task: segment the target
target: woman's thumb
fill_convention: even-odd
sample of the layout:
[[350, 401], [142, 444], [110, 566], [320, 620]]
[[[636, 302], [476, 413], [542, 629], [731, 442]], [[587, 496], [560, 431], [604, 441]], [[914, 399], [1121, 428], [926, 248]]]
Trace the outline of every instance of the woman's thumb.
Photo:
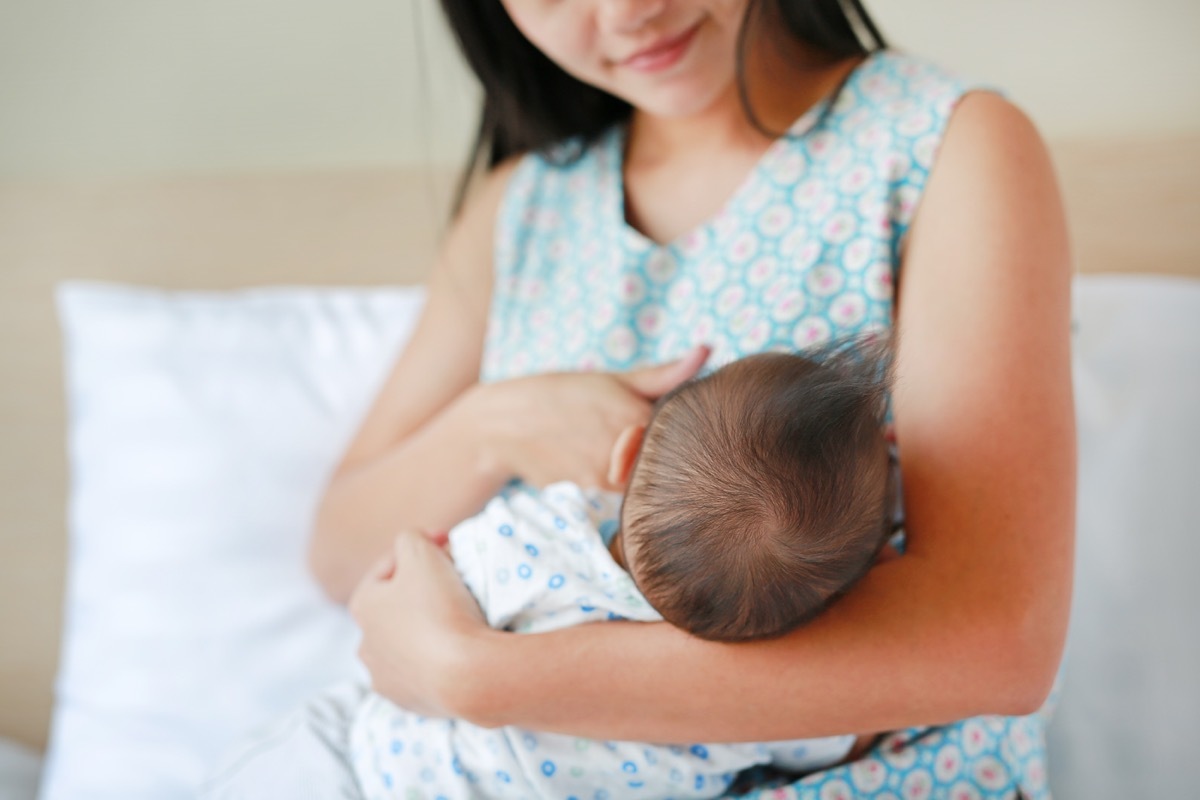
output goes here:
[[635, 369], [617, 376], [630, 389], [648, 399], [656, 399], [692, 377], [697, 373], [711, 354], [711, 348], [705, 344], [693, 348], [680, 358], [663, 364]]

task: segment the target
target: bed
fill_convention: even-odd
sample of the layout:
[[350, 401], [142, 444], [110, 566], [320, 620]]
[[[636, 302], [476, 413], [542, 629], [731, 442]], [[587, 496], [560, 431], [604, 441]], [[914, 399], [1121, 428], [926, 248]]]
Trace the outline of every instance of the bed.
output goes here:
[[[78, 441], [68, 454], [68, 411], [79, 425], [80, 395], [72, 389], [71, 357], [94, 364], [126, 337], [235, 314], [255, 331], [265, 312], [275, 326], [301, 325], [312, 353], [357, 354], [321, 377], [345, 382], [346, 394], [320, 398], [333, 417], [312, 417], [324, 454], [335, 450], [378, 377], [379, 365], [404, 341], [405, 324], [420, 303], [420, 292], [379, 288], [419, 285], [434, 253], [453, 186], [450, 173], [426, 170], [147, 179], [121, 182], [0, 184], [0, 362], [8, 389], [0, 397], [6, 447], [0, 449], [0, 751], [0, 797], [31, 798], [40, 755], [50, 739], [56, 675], [61, 696], [104, 671], [102, 665], [60, 672], [66, 584], [78, 588], [80, 550], [67, 547], [68, 514], [85, 494], [76, 482], [68, 505], [69, 466], [81, 458]], [[1080, 273], [1076, 287], [1076, 374], [1081, 432], [1080, 556], [1066, 690], [1052, 738], [1052, 782], [1060, 798], [1167, 796], [1184, 792], [1183, 716], [1200, 708], [1200, 692], [1189, 677], [1200, 673], [1200, 644], [1188, 619], [1200, 596], [1188, 574], [1200, 555], [1184, 503], [1199, 485], [1200, 432], [1192, 415], [1200, 397], [1200, 137], [1158, 140], [1055, 143]], [[46, 797], [84, 796], [58, 776], [79, 767], [64, 760], [70, 744], [57, 739]], [[139, 285], [187, 293], [188, 306], [169, 306], [182, 296], [84, 284], [55, 292], [67, 280]], [[348, 642], [353, 635], [343, 614], [324, 608], [327, 641]], [[321, 606], [315, 594], [277, 611], [275, 622]], [[307, 679], [315, 681], [354, 670], [349, 659]], [[280, 489], [288, 492], [320, 480], [313, 472]], [[299, 684], [256, 702], [281, 703]], [[146, 328], [123, 329], [131, 308]], [[104, 375], [91, 374], [84, 388], [105, 385]], [[273, 287], [264, 293], [230, 294], [248, 287]], [[1158, 351], [1145, 346], [1153, 338], [1171, 345]], [[91, 388], [88, 408], [105, 408]], [[143, 366], [164, 355], [143, 353]]]

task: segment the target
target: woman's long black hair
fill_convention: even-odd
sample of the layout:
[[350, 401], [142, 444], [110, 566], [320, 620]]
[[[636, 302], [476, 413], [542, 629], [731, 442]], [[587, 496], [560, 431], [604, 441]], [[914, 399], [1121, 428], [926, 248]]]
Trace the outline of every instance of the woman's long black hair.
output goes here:
[[[457, 193], [454, 209], [458, 211], [474, 170], [481, 165], [490, 168], [514, 154], [542, 149], [572, 137], [588, 143], [615, 123], [629, 119], [631, 105], [566, 73], [526, 39], [513, 23], [500, 0], [441, 0], [442, 8], [464, 56], [483, 87], [484, 101], [480, 123]], [[780, 20], [791, 38], [835, 59], [863, 55], [887, 45], [860, 0], [750, 0], [746, 13], [770, 15]], [[739, 40], [739, 91], [751, 121], [759, 123], [748, 103], [744, 77], [745, 34], [748, 26], [744, 22]], [[870, 41], [864, 44], [856, 31], [856, 23]]]

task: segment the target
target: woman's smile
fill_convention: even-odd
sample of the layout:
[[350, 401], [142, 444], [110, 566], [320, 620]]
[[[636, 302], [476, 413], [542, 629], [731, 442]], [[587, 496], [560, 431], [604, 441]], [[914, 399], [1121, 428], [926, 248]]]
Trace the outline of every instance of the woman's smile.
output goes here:
[[666, 70], [682, 59], [689, 49], [701, 24], [697, 22], [677, 35], [664, 37], [624, 59], [616, 62], [621, 66], [643, 73], [652, 73]]

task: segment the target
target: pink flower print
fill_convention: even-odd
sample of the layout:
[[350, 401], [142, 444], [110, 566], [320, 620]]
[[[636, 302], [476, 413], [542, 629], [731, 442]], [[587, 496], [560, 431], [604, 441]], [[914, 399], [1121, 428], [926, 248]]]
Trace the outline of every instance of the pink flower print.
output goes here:
[[796, 319], [804, 312], [807, 304], [805, 296], [801, 291], [789, 288], [771, 308], [771, 316], [774, 321], [786, 323]]
[[637, 275], [626, 275], [621, 279], [618, 290], [618, 295], [620, 299], [624, 304], [631, 305], [637, 304], [643, 300], [645, 296], [645, 286], [643, 281]]
[[932, 778], [925, 770], [918, 770], [909, 774], [903, 781], [901, 791], [905, 800], [926, 800], [930, 797], [933, 783]]
[[749, 306], [743, 306], [732, 318], [729, 323], [728, 328], [730, 332], [736, 335], [744, 333], [761, 311], [752, 305]]
[[845, 281], [842, 271], [836, 266], [826, 264], [820, 265], [809, 271], [806, 277], [806, 286], [813, 295], [820, 297], [829, 297], [841, 290]]
[[890, 142], [891, 136], [890, 132], [880, 123], [871, 123], [856, 135], [855, 144], [861, 149], [870, 151], [882, 149]]
[[752, 263], [747, 271], [746, 278], [748, 283], [752, 286], [761, 286], [774, 275], [778, 268], [778, 260], [771, 256], [764, 256], [757, 259]]
[[819, 179], [814, 178], [805, 181], [796, 187], [792, 194], [793, 203], [800, 208], [811, 207], [824, 192], [824, 183]]
[[1028, 731], [1024, 725], [1020, 724], [1015, 724], [1011, 730], [1010, 735], [1010, 740], [1013, 745], [1015, 753], [1019, 756], [1025, 756], [1032, 750], [1033, 742]]
[[661, 310], [654, 307], [642, 310], [637, 316], [636, 324], [639, 331], [645, 336], [653, 336], [661, 331], [663, 323], [663, 314]]
[[548, 309], [543, 308], [535, 311], [529, 317], [531, 325], [534, 329], [541, 328], [545, 328], [549, 323], [551, 314]]
[[874, 300], [889, 300], [893, 295], [893, 282], [890, 264], [882, 261], [876, 261], [868, 267], [865, 275], [864, 290], [867, 297]]
[[917, 761], [916, 749], [906, 743], [903, 733], [895, 733], [886, 738], [881, 749], [883, 758], [888, 765], [900, 771], [904, 771], [912, 767]]
[[842, 211], [835, 214], [823, 227], [824, 238], [831, 243], [838, 244], [846, 242], [857, 232], [858, 220], [856, 215], [848, 211]]
[[785, 231], [792, 222], [793, 214], [790, 208], [785, 205], [774, 205], [769, 207], [760, 214], [757, 221], [759, 231], [765, 236], [776, 237]]
[[839, 174], [848, 169], [855, 156], [852, 150], [848, 148], [842, 148], [835, 151], [828, 160], [827, 165], [827, 169], [833, 174]]
[[696, 321], [692, 329], [692, 340], [696, 342], [711, 342], [715, 326], [714, 319], [707, 317], [702, 317]]
[[660, 249], [653, 253], [646, 262], [646, 272], [652, 281], [659, 283], [665, 283], [675, 274], [677, 267], [674, 257], [666, 249]]
[[582, 357], [578, 363], [580, 371], [595, 371], [601, 368], [601, 361], [595, 354], [589, 354]]
[[717, 311], [722, 316], [727, 316], [741, 306], [745, 298], [745, 289], [739, 285], [731, 285], [722, 291], [718, 297], [717, 304]]
[[681, 250], [684, 255], [689, 257], [693, 257], [703, 251], [707, 244], [707, 235], [701, 230], [697, 230], [688, 233], [684, 238], [681, 245]]
[[1046, 772], [1044, 762], [1039, 758], [1035, 758], [1028, 763], [1025, 773], [1029, 786], [1034, 789], [1039, 789], [1043, 787], [1046, 781]]
[[584, 347], [588, 338], [588, 331], [582, 326], [576, 327], [567, 327], [566, 348], [570, 353], [576, 353]]
[[[796, 348], [802, 350], [822, 344], [830, 339], [831, 331], [829, 324], [823, 319], [816, 317], [810, 317], [801, 321], [793, 330], [792, 340]], [[899, 758], [905, 758], [902, 754], [911, 750], [907, 748], [894, 755]], [[915, 755], [911, 758], [915, 760]]]
[[885, 178], [892, 182], [903, 181], [912, 168], [912, 161], [906, 156], [899, 153], [890, 153], [883, 160], [881, 167]]
[[867, 78], [862, 84], [864, 94], [873, 99], [877, 99], [889, 93], [893, 90], [893, 86], [886, 76], [877, 74]]
[[809, 238], [796, 250], [793, 265], [796, 270], [800, 272], [807, 270], [817, 263], [821, 255], [823, 248], [823, 243], [813, 238]]
[[983, 749], [987, 738], [987, 734], [980, 723], [974, 720], [969, 720], [963, 723], [962, 734], [963, 743], [962, 745], [964, 752], [968, 758], [973, 758], [981, 753]]
[[910, 223], [915, 213], [919, 197], [918, 188], [911, 186], [902, 186], [897, 191], [894, 197], [895, 216], [898, 221], [904, 224]]
[[847, 116], [843, 127], [848, 130], [852, 130], [860, 128], [871, 120], [873, 115], [873, 110], [865, 107], [860, 107], [852, 113]]
[[1006, 787], [1009, 782], [1009, 774], [1005, 765], [993, 756], [982, 756], [977, 762], [973, 771], [974, 777], [977, 783], [986, 789], [996, 790]]
[[721, 283], [723, 283], [728, 276], [727, 266], [721, 261], [713, 260], [705, 262], [699, 269], [700, 283], [701, 290], [706, 293], [713, 293]]
[[940, 144], [940, 138], [932, 133], [923, 137], [916, 142], [913, 147], [913, 152], [916, 162], [924, 168], [929, 169], [932, 167], [935, 156]]
[[843, 193], [852, 195], [857, 194], [863, 190], [867, 185], [873, 173], [871, 169], [865, 165], [860, 164], [852, 168], [841, 180], [839, 186]]
[[566, 258], [571, 249], [568, 244], [564, 239], [556, 238], [547, 246], [547, 254], [553, 261], [561, 261]]
[[818, 198], [813, 207], [813, 217], [818, 220], [823, 219], [829, 215], [835, 208], [837, 200], [834, 196], [827, 194]]
[[546, 287], [544, 281], [537, 279], [529, 279], [522, 282], [520, 289], [519, 295], [523, 300], [530, 301], [536, 301], [544, 296]]
[[962, 766], [963, 758], [961, 750], [957, 745], [947, 744], [940, 749], [935, 759], [934, 772], [939, 782], [948, 783], [957, 776]]
[[793, 184], [802, 175], [806, 165], [806, 160], [802, 152], [795, 149], [788, 149], [779, 159], [773, 171], [773, 178], [777, 183], [785, 185]]
[[972, 785], [964, 782], [960, 782], [951, 787], [949, 796], [951, 800], [981, 800], [981, 795], [977, 789]]
[[858, 238], [847, 245], [843, 252], [842, 264], [849, 272], [856, 273], [861, 272], [867, 265], [874, 247], [874, 242], [866, 238]]
[[777, 301], [788, 288], [791, 284], [787, 276], [781, 276], [770, 285], [763, 293], [763, 299], [769, 303], [773, 303]]
[[921, 110], [913, 110], [902, 118], [896, 128], [901, 135], [912, 137], [928, 131], [932, 124], [932, 117], [928, 112]]
[[862, 294], [847, 292], [837, 297], [830, 306], [830, 316], [834, 323], [843, 328], [852, 328], [858, 325], [865, 317], [866, 309], [866, 301]]
[[606, 328], [612, 323], [616, 316], [616, 310], [614, 305], [609, 301], [601, 301], [596, 307], [593, 322], [596, 327], [600, 329]]
[[731, 235], [740, 227], [740, 219], [728, 214], [722, 214], [717, 219], [713, 227], [714, 232], [720, 241], [727, 238]]
[[693, 282], [689, 278], [684, 278], [673, 284], [668, 292], [667, 299], [668, 307], [677, 312], [682, 311], [690, 307], [695, 294], [695, 287]]
[[867, 758], [851, 763], [850, 768], [850, 776], [855, 788], [860, 795], [864, 793], [877, 791], [883, 787], [888, 773], [887, 770], [879, 760], [874, 758]]
[[759, 320], [741, 340], [740, 345], [742, 352], [759, 352], [766, 343], [770, 335], [771, 327], [765, 320]]
[[821, 131], [810, 137], [808, 144], [808, 150], [814, 157], [819, 158], [824, 156], [831, 151], [836, 140], [836, 136], [832, 132], [826, 131]]
[[765, 183], [760, 183], [747, 195], [745, 203], [746, 208], [753, 212], [758, 212], [769, 201], [772, 191], [770, 186]]
[[635, 350], [637, 339], [635, 333], [627, 327], [622, 326], [612, 329], [605, 339], [605, 353], [613, 361], [622, 362], [631, 358]]
[[728, 252], [729, 260], [735, 264], [744, 264], [757, 252], [758, 246], [758, 240], [756, 236], [749, 232], [745, 232], [736, 237]]
[[854, 796], [851, 786], [841, 779], [833, 779], [825, 783], [820, 790], [820, 800], [853, 800]]

